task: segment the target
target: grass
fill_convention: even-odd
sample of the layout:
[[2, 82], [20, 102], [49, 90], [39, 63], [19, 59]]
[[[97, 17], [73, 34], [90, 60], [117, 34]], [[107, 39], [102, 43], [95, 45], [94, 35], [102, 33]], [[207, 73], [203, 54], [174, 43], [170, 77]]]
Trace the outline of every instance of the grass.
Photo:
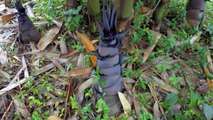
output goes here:
[[[213, 13], [211, 10], [213, 7], [213, 2], [206, 2], [206, 19], [203, 25], [200, 29], [187, 27], [187, 23], [185, 20], [185, 10], [186, 0], [171, 0], [169, 9], [168, 16], [175, 13], [176, 17], [165, 17], [164, 21], [166, 29], [160, 33], [165, 37], [161, 38], [145, 63], [142, 62], [144, 51], [146, 47], [154, 44], [154, 37], [151, 33], [152, 27], [152, 18], [139, 12], [140, 8], [147, 4], [140, 0], [136, 0], [135, 5], [135, 17], [132, 23], [133, 33], [130, 39], [130, 49], [122, 51], [124, 55], [128, 58], [125, 62], [123, 66], [126, 70], [122, 76], [136, 80], [134, 84], [128, 84], [128, 88], [131, 93], [125, 92], [126, 98], [135, 96], [136, 100], [132, 103], [132, 112], [128, 114], [123, 114], [113, 117], [108, 117], [109, 108], [101, 98], [95, 105], [92, 100], [93, 92], [91, 87], [84, 90], [84, 100], [79, 106], [77, 92], [78, 87], [88, 78], [78, 77], [79, 78], [72, 77], [68, 78], [63, 76], [63, 72], [56, 67], [47, 72], [34, 76], [27, 77], [27, 82], [15, 90], [15, 98], [21, 101], [27, 108], [31, 115], [29, 119], [36, 120], [40, 120], [47, 119], [51, 114], [62, 118], [66, 115], [67, 116], [85, 120], [90, 119], [103, 120], [108, 119], [117, 120], [125, 120], [132, 118], [142, 120], [153, 120], [159, 115], [161, 119], [166, 118], [169, 120], [193, 119], [200, 120], [206, 119], [205, 105], [213, 106], [212, 100], [213, 95], [210, 90], [204, 93], [198, 91], [199, 87], [206, 83], [206, 76], [202, 69], [207, 62], [207, 56], [212, 53], [213, 37], [213, 24], [212, 19]], [[89, 20], [86, 10], [86, 0], [77, 0], [78, 5], [76, 9], [64, 10], [64, 0], [37, 0], [34, 11], [35, 15], [40, 17], [33, 18], [33, 21], [49, 21], [47, 29], [54, 25], [50, 19], [62, 21], [64, 26], [55, 41], [62, 40], [66, 41], [70, 51], [77, 50], [83, 54], [83, 60], [87, 67], [91, 65], [89, 57], [86, 53], [82, 44], [76, 37], [74, 33], [76, 29], [83, 31], [91, 38], [95, 39], [99, 39], [97, 29], [92, 20]], [[9, 62], [11, 66], [0, 66], [0, 70], [7, 71], [12, 79], [20, 67], [21, 62], [15, 59], [13, 56], [19, 56], [23, 51], [19, 48], [1, 44], [0, 46], [6, 50], [11, 58]], [[51, 63], [50, 59], [44, 55], [26, 55], [29, 71], [34, 72], [36, 67], [40, 68]], [[76, 66], [77, 61], [73, 62], [69, 61], [62, 66], [67, 70], [73, 70]], [[21, 112], [13, 110], [14, 114], [10, 114], [13, 119], [23, 119]], [[201, 35], [197, 41], [191, 45], [190, 42], [191, 38], [196, 35], [201, 30]], [[68, 100], [68, 86], [71, 86], [72, 91]], [[6, 83], [0, 82], [0, 88], [6, 87]], [[0, 109], [0, 117], [5, 113]], [[47, 27], [40, 26], [41, 31]], [[79, 55], [73, 56], [76, 60]], [[35, 66], [37, 59], [40, 62]], [[136, 107], [140, 108], [137, 114]], [[69, 116], [66, 112], [71, 113], [72, 116]], [[11, 68], [16, 68], [12, 72]], [[54, 47], [54, 44], [49, 45]], [[183, 44], [178, 45], [179, 42]], [[134, 103], [136, 101], [139, 105]], [[24, 52], [27, 52], [25, 48]], [[3, 96], [5, 100], [7, 98]]]

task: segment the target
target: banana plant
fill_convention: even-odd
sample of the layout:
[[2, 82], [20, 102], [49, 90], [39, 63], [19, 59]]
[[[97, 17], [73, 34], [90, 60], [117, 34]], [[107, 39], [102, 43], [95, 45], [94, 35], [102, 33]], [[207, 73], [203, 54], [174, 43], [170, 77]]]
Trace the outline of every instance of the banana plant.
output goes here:
[[98, 23], [98, 26], [101, 38], [98, 49], [93, 53], [97, 56], [97, 63], [96, 68], [100, 69], [99, 70], [99, 73], [100, 79], [94, 86], [94, 90], [96, 94], [97, 98], [102, 98], [110, 108], [110, 115], [113, 115], [120, 112], [121, 108], [121, 104], [119, 98], [118, 99], [118, 94], [122, 89], [122, 84], [121, 80], [122, 70], [121, 66], [122, 62], [122, 57], [120, 53], [119, 54], [119, 49], [121, 45], [121, 40], [125, 35], [128, 31], [128, 30], [121, 32], [116, 32], [117, 20], [117, 11], [115, 5], [110, 2], [107, 3], [102, 5], [101, 13], [102, 19], [103, 28], [102, 29]]
[[18, 0], [15, 3], [15, 8], [17, 9], [18, 13], [17, 12], [18, 16], [19, 32], [19, 38], [20, 42], [25, 43], [29, 43], [29, 41], [30, 41], [38, 42], [40, 40], [41, 36], [38, 30], [37, 30], [32, 22], [27, 15], [25, 9], [22, 5], [20, 1]]

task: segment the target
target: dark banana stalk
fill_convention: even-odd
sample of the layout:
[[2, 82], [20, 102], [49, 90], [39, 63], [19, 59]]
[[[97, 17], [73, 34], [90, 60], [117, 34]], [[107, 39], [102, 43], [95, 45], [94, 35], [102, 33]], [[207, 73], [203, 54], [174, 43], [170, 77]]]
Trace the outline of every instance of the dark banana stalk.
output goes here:
[[22, 5], [20, 1], [18, 0], [17, 2], [16, 0], [15, 7], [16, 8], [18, 12], [18, 16], [19, 32], [19, 40], [23, 43], [29, 43], [29, 41], [39, 42], [38, 41], [40, 40], [41, 36], [37, 29], [36, 29], [34, 25], [27, 15], [25, 11], [25, 9]]
[[187, 11], [186, 16], [187, 22], [192, 26], [197, 26], [200, 22], [201, 18], [202, 20], [204, 10], [205, 8], [205, 0], [189, 0], [188, 4], [187, 2], [186, 11]]
[[[101, 39], [99, 43], [99, 46], [96, 52], [97, 60], [97, 66], [95, 67], [98, 67], [100, 71], [99, 70], [100, 79], [96, 85], [95, 83], [94, 89], [96, 94], [99, 98], [103, 98], [110, 108], [110, 115], [113, 115], [121, 111], [121, 107], [120, 101], [118, 97], [118, 92], [122, 90], [121, 78], [122, 70], [121, 66], [122, 62], [120, 52], [119, 54], [119, 50], [121, 43], [121, 39], [126, 35], [127, 31], [117, 33], [116, 31], [117, 21], [117, 11], [114, 5], [110, 2], [108, 2], [107, 5], [105, 3], [102, 7], [101, 13], [102, 17], [103, 28], [102, 29], [99, 25], [99, 30], [101, 37]], [[101, 88], [102, 90], [99, 89]]]

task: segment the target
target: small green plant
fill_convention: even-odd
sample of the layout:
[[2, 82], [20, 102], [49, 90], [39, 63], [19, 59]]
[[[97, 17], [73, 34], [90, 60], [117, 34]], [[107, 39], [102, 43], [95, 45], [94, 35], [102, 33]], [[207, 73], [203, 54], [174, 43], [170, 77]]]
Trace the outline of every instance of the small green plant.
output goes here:
[[167, 107], [171, 107], [176, 104], [179, 98], [178, 94], [176, 93], [171, 93], [169, 94], [168, 94], [166, 99], [162, 104], [162, 106]]
[[62, 21], [65, 21], [65, 25], [68, 29], [68, 30], [72, 31], [76, 30], [77, 27], [78, 29], [79, 25], [80, 27], [81, 21], [83, 17], [80, 13], [80, 12], [82, 8], [82, 6], [78, 6], [77, 9], [71, 9], [63, 12], [63, 16], [68, 16], [63, 18], [64, 20]]
[[104, 119], [102, 120], [107, 120], [109, 118], [108, 114], [110, 109], [109, 108], [108, 106], [103, 99], [99, 99], [97, 103], [96, 104], [96, 110], [97, 108], [96, 112], [100, 113], [102, 113], [98, 115], [96, 119], [97, 120]]

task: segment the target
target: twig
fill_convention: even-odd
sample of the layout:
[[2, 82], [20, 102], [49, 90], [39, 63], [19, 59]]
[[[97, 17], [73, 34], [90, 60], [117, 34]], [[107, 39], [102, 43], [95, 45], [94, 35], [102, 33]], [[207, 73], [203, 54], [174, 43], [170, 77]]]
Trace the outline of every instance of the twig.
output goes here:
[[54, 59], [50, 59], [56, 67], [62, 71], [64, 74], [65, 70], [61, 65], [59, 62]]
[[154, 8], [153, 11], [154, 12], [158, 6], [160, 4], [161, 0], [158, 0], [158, 2]]
[[28, 80], [24, 78], [25, 79], [20, 80], [20, 82], [11, 84], [12, 85], [8, 85], [7, 87], [0, 90], [0, 96], [9, 91], [24, 83]]
[[28, 72], [26, 61], [24, 56], [22, 56], [22, 62], [24, 69], [25, 67], [24, 71], [24, 75], [25, 79], [27, 77], [29, 77], [29, 70]]
[[18, 27], [18, 24], [10, 24], [6, 25], [0, 25], [0, 29], [13, 29]]
[[9, 84], [9, 85], [13, 84], [18, 77], [19, 75], [20, 77], [20, 75], [25, 68], [22, 66], [22, 67], [17, 73], [10, 83]]
[[12, 105], [13, 101], [11, 101], [10, 104], [7, 109], [4, 113], [1, 119], [1, 120], [5, 120], [6, 115], [9, 111]]

